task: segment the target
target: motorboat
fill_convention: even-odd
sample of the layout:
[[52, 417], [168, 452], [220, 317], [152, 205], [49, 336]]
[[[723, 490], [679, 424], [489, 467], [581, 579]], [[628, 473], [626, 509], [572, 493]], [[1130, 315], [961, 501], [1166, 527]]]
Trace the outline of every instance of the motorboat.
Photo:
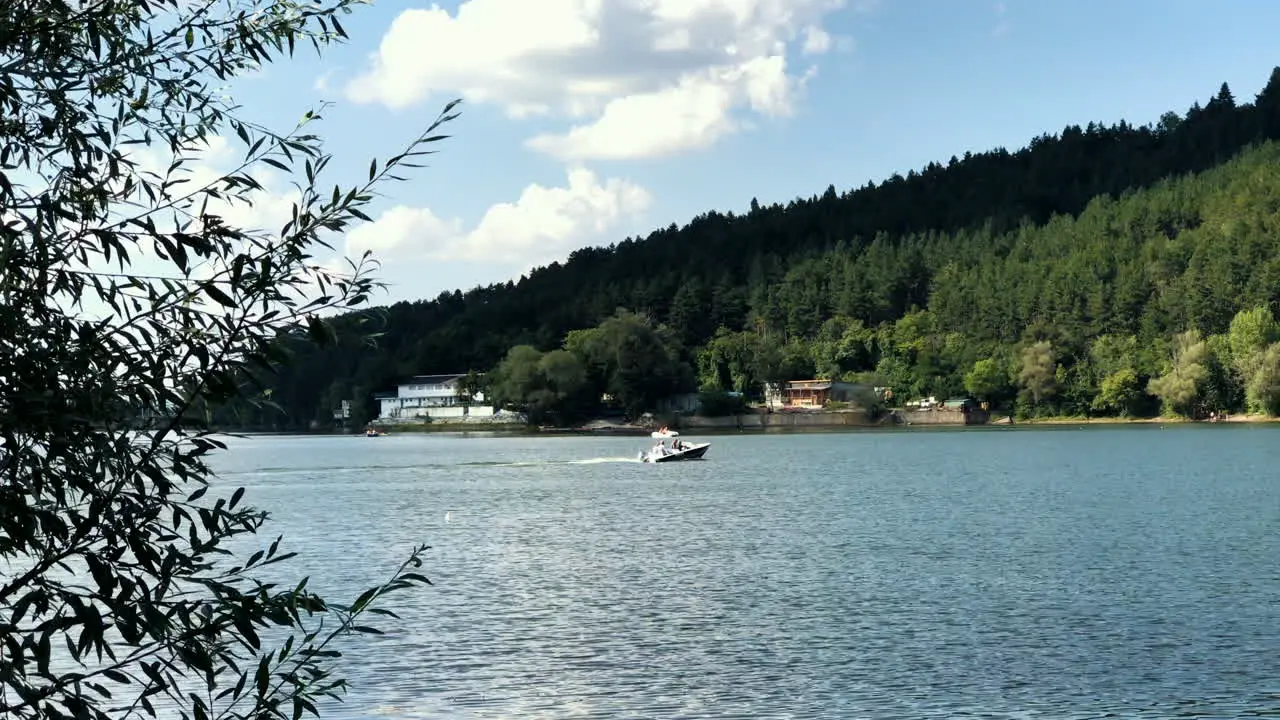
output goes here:
[[655, 446], [647, 453], [641, 451], [640, 456], [641, 462], [659, 463], [702, 459], [710, 447], [710, 443], [690, 443], [681, 441], [673, 448], [661, 443]]
[[376, 429], [371, 427], [366, 429], [365, 434], [366, 437], [380, 437], [385, 435], [385, 433]]
[[710, 443], [688, 442], [680, 439], [678, 432], [665, 428], [652, 432], [650, 436], [659, 441], [647, 452], [643, 451], [639, 452], [639, 459], [643, 462], [655, 463], [702, 459], [710, 447]]

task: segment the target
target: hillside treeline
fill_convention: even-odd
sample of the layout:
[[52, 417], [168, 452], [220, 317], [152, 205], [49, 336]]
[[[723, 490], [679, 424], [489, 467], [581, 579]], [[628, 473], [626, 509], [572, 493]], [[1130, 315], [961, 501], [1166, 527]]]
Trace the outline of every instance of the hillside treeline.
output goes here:
[[[821, 375], [850, 377], [895, 387], [895, 397], [976, 395], [1032, 413], [1191, 413], [1264, 407], [1270, 359], [1280, 359], [1272, 319], [1280, 293], [1280, 183], [1275, 172], [1280, 134], [1280, 74], [1278, 67], [1253, 103], [1238, 103], [1225, 84], [1205, 103], [1145, 126], [1092, 124], [1038, 137], [1020, 151], [995, 150], [954, 159], [840, 194], [831, 186], [820, 196], [751, 210], [747, 215], [714, 213], [605, 248], [584, 249], [521, 280], [338, 318], [338, 344], [321, 350], [293, 349], [294, 361], [270, 382], [270, 395], [283, 412], [243, 417], [245, 423], [293, 428], [329, 421], [340, 400], [351, 399], [365, 418], [374, 411], [368, 397], [411, 374], [493, 369], [519, 345], [526, 361], [560, 349], [583, 365], [585, 390], [567, 394], [571, 414], [584, 414], [611, 380], [579, 349], [565, 344], [572, 334], [623, 316], [661, 340], [673, 363], [631, 409], [666, 391], [721, 387], [755, 394], [764, 378]], [[380, 333], [372, 345], [363, 337], [370, 329]], [[512, 404], [528, 401], [512, 389]]]

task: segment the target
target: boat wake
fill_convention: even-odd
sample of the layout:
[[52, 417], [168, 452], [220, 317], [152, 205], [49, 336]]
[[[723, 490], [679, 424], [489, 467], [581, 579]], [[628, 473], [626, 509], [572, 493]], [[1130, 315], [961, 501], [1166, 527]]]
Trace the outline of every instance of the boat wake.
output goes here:
[[587, 465], [594, 464], [617, 463], [638, 463], [642, 461], [637, 457], [608, 457], [604, 458], [596, 458], [581, 460], [570, 461], [569, 464], [580, 464]]
[[365, 473], [383, 471], [437, 470], [455, 468], [503, 468], [609, 464], [620, 463], [640, 463], [637, 457], [598, 457], [583, 459], [545, 459], [522, 461], [479, 461], [448, 463], [425, 463], [379, 464], [360, 466], [330, 466], [291, 468], [271, 467], [248, 471], [223, 472], [218, 475], [227, 480], [252, 477], [257, 478], [280, 476], [314, 476], [318, 474], [334, 474]]
[[458, 466], [483, 467], [527, 467], [569, 465], [586, 465], [620, 463], [639, 463], [639, 459], [635, 457], [601, 457], [595, 458], [568, 460], [550, 460], [546, 459], [538, 460], [505, 462], [495, 461], [480, 461], [459, 463]]

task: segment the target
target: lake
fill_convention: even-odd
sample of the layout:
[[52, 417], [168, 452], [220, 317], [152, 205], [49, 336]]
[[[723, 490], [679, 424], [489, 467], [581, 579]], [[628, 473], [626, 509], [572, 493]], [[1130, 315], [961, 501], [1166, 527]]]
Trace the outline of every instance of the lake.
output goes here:
[[879, 431], [714, 436], [706, 461], [648, 466], [634, 460], [649, 438], [419, 435], [237, 438], [215, 461], [226, 488], [248, 486], [247, 500], [274, 515], [267, 532], [301, 555], [288, 568], [343, 601], [385, 578], [419, 541], [431, 544], [424, 572], [435, 585], [392, 596], [403, 622], [377, 618], [388, 635], [348, 637], [344, 669], [354, 688], [326, 718], [953, 718], [1236, 717], [1280, 712], [1280, 429], [1258, 426], [1134, 426]]

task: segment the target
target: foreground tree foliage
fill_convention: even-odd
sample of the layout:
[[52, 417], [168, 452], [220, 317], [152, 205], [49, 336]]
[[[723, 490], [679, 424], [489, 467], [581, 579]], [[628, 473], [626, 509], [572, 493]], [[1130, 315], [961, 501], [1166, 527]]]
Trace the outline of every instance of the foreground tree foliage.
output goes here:
[[[374, 189], [439, 138], [429, 130], [398, 157], [370, 168], [368, 182], [353, 188], [320, 187], [327, 161], [318, 138], [302, 129], [282, 136], [240, 121], [218, 85], [307, 43], [317, 50], [344, 35], [338, 18], [353, 0], [300, 4], [285, 0], [111, 0], [88, 3], [35, 0], [5, 4], [0, 17], [0, 474], [0, 714], [7, 718], [121, 718], [144, 714], [204, 718], [298, 717], [345, 687], [331, 666], [340, 635], [374, 629], [359, 623], [387, 593], [427, 581], [414, 571], [424, 547], [408, 550], [405, 564], [349, 604], [328, 603], [302, 583], [274, 584], [266, 566], [287, 559], [279, 540], [239, 561], [235, 551], [264, 526], [267, 516], [242, 503], [244, 490], [213, 492], [206, 457], [223, 445], [203, 427], [211, 413], [232, 399], [260, 390], [251, 382], [284, 360], [279, 338], [328, 340], [334, 333], [320, 313], [363, 303], [374, 286], [368, 257], [339, 274], [311, 264], [310, 251], [363, 215]], [[233, 204], [251, 203], [261, 187], [249, 171], [260, 163], [300, 173], [302, 194], [288, 223], [270, 232], [233, 226], [222, 217]], [[240, 140], [246, 152], [235, 170], [197, 183], [191, 161], [216, 133]], [[144, 164], [147, 152], [166, 158], [155, 171]]]

